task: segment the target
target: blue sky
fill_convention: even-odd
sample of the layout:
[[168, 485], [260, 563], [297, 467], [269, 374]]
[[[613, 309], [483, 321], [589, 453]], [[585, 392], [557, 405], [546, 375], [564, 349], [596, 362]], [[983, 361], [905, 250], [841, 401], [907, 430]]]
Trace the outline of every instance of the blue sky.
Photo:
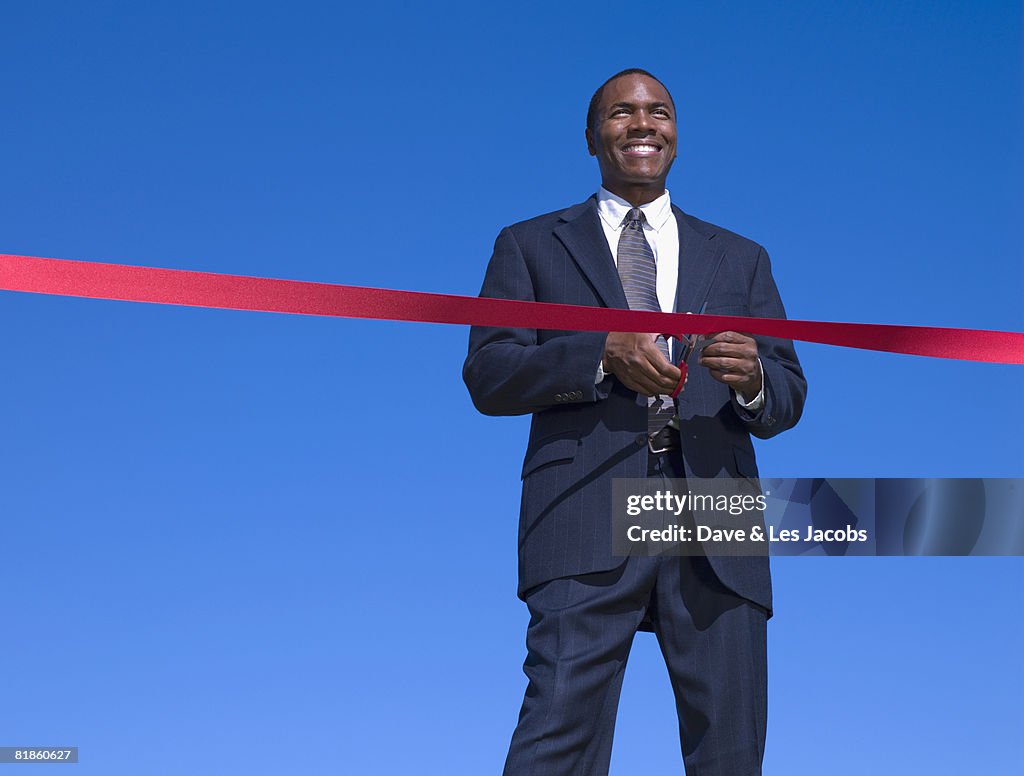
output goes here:
[[[681, 208], [766, 245], [791, 318], [1024, 330], [1022, 36], [1020, 3], [676, 3], [648, 10], [610, 4], [277, 4], [71, 2], [9, 5], [2, 10], [0, 252], [474, 295], [501, 226], [585, 199], [600, 182], [582, 139], [587, 101], [607, 75], [628, 66], [649, 68], [671, 88], [679, 109], [680, 154], [668, 186]], [[267, 773], [474, 774], [499, 773], [522, 694], [526, 608], [514, 597], [518, 476], [528, 420], [477, 416], [459, 377], [468, 334], [463, 327], [309, 318], [0, 293], [2, 348], [0, 467], [0, 609], [8, 615], [0, 650], [0, 745], [77, 744], [83, 774]], [[1020, 767], [1024, 563], [1018, 558], [776, 559], [776, 616], [770, 624], [769, 774], [1008, 773]], [[1022, 476], [1021, 367], [944, 361], [799, 345], [810, 388], [799, 427], [756, 448], [765, 476]], [[612, 773], [680, 771], [672, 697], [655, 641], [637, 637], [621, 703]]]

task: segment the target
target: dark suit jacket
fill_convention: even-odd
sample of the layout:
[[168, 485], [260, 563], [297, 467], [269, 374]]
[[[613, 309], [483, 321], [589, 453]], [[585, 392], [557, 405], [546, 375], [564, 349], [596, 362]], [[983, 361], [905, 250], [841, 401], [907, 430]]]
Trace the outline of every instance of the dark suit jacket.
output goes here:
[[[472, 327], [463, 376], [476, 408], [488, 415], [534, 414], [522, 472], [523, 483], [519, 535], [519, 594], [553, 578], [614, 569], [624, 561], [612, 554], [611, 479], [647, 476], [647, 400], [609, 375], [599, 385], [594, 382], [607, 334], [603, 333]], [[596, 196], [580, 204], [507, 227], [498, 235], [480, 295], [484, 297], [623, 308], [629, 308], [597, 213]], [[687, 477], [758, 476], [750, 434], [766, 439], [795, 425], [801, 414], [807, 385], [790, 340], [757, 338], [765, 379], [765, 403], [755, 416], [736, 404], [731, 390], [700, 367], [693, 368], [677, 403]], [[698, 311], [706, 300], [705, 313], [780, 318], [786, 317], [764, 249], [754, 242], [673, 208], [679, 228], [680, 257], [676, 312]], [[771, 611], [771, 587], [767, 557], [711, 557], [718, 578], [736, 593]]]

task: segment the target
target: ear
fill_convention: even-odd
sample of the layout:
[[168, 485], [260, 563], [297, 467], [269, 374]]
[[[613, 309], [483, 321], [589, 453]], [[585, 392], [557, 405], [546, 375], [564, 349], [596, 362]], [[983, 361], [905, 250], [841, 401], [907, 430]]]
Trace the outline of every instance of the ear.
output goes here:
[[593, 135], [590, 128], [588, 126], [585, 130], [585, 137], [587, 145], [588, 153], [592, 156], [596, 156], [596, 148], [594, 144], [594, 140]]

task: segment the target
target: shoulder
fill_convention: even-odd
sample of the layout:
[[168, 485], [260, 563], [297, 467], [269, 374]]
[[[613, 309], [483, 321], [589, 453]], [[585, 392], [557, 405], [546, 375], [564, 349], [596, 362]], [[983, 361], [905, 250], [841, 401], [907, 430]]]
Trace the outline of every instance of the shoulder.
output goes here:
[[588, 200], [508, 225], [504, 228], [509, 231], [518, 239], [545, 233], [552, 233], [560, 224], [573, 220], [588, 210], [593, 210], [596, 215], [596, 198], [592, 195]]
[[765, 250], [758, 242], [716, 224], [701, 219], [687, 213], [673, 205], [673, 211], [684, 226], [707, 239], [712, 239], [723, 242], [726, 249], [740, 253], [749, 253], [755, 256]]

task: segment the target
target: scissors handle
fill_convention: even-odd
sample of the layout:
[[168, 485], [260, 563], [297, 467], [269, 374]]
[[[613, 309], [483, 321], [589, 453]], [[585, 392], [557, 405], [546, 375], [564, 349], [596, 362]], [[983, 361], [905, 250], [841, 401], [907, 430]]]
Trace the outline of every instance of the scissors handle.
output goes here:
[[685, 344], [681, 354], [679, 363], [677, 365], [680, 371], [680, 377], [674, 390], [671, 394], [672, 398], [677, 398], [682, 391], [688, 374], [688, 368], [687, 361], [702, 337], [702, 335], [695, 335], [663, 335], [667, 339], [672, 337]]
[[671, 394], [672, 398], [677, 398], [683, 389], [688, 373], [688, 367], [684, 360], [679, 364], [680, 374], [679, 380], [675, 388]]

